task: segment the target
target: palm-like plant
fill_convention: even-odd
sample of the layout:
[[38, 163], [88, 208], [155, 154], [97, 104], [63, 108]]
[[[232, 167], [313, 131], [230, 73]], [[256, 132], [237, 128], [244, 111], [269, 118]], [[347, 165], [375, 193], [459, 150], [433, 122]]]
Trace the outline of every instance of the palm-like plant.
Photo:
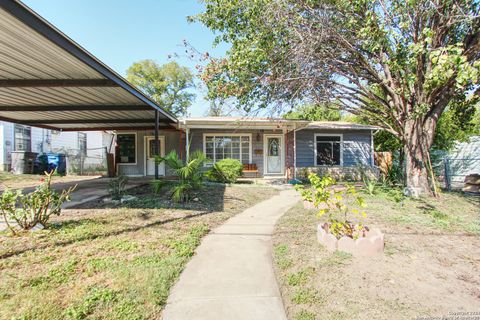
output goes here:
[[183, 162], [175, 151], [172, 151], [164, 157], [158, 156], [155, 160], [157, 164], [165, 162], [167, 166], [171, 168], [179, 179], [178, 181], [156, 180], [152, 181], [152, 185], [155, 193], [159, 193], [165, 185], [172, 185], [170, 192], [171, 199], [176, 202], [188, 202], [191, 198], [193, 192], [202, 188], [203, 184], [204, 173], [202, 167], [207, 159], [205, 155], [202, 152], [198, 151], [193, 152], [187, 160], [185, 164]]

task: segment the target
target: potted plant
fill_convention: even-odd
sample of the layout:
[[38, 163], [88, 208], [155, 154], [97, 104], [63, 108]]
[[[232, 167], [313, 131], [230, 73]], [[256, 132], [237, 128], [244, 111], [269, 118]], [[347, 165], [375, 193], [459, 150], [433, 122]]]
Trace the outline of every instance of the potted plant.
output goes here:
[[[308, 188], [301, 186], [296, 187], [301, 193], [305, 206], [318, 209], [318, 216], [322, 218], [324, 222], [318, 225], [317, 232], [318, 240], [330, 250], [337, 250], [344, 251], [359, 256], [370, 256], [383, 251], [384, 245], [384, 235], [376, 228], [370, 228], [363, 223], [366, 217], [365, 209], [366, 205], [365, 201], [358, 193], [353, 185], [337, 186], [333, 178], [326, 176], [321, 178], [315, 174], [311, 174], [307, 177], [312, 185]], [[311, 203], [306, 206], [305, 203]]]

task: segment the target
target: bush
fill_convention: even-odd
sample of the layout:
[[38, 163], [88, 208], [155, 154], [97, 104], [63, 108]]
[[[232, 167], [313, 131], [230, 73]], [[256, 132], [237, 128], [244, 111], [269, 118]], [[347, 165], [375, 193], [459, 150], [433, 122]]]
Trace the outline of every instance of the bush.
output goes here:
[[212, 181], [220, 182], [225, 183], [235, 183], [242, 174], [243, 166], [239, 160], [233, 159], [224, 159], [215, 163], [211, 169], [206, 173], [207, 178]]
[[[77, 186], [72, 187], [59, 193], [51, 188], [51, 180], [54, 172], [47, 173], [45, 178], [39, 186], [32, 192], [24, 195], [20, 190], [14, 191], [6, 189], [0, 197], [0, 209], [6, 224], [11, 231], [15, 234], [15, 228], [9, 224], [9, 220], [14, 220], [19, 228], [26, 230], [31, 229], [39, 223], [46, 226], [51, 215], [60, 215], [61, 211], [61, 207], [64, 202], [70, 200], [70, 195]], [[17, 209], [17, 203], [20, 205]]]
[[120, 175], [116, 177], [111, 179], [108, 184], [108, 190], [112, 200], [120, 200], [123, 196], [125, 193], [126, 185], [128, 181], [127, 177], [123, 175]]

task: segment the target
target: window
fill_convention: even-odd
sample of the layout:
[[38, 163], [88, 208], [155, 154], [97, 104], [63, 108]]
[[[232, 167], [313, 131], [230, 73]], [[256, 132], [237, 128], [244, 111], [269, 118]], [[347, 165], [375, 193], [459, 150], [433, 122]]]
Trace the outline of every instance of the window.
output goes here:
[[338, 165], [342, 165], [341, 157], [342, 155], [342, 135], [327, 135], [315, 134], [315, 141], [316, 147], [315, 151], [316, 159], [316, 165], [320, 166], [323, 165], [327, 166]]
[[31, 151], [31, 128], [26, 126], [20, 125], [14, 125], [14, 150], [17, 151]]
[[269, 138], [268, 155], [269, 156], [279, 156], [279, 138]]
[[79, 153], [84, 156], [88, 155], [87, 154], [87, 137], [86, 133], [80, 132], [78, 134], [78, 141]]
[[204, 152], [206, 155], [213, 163], [223, 159], [229, 158], [238, 159], [241, 163], [246, 164], [251, 162], [251, 135], [216, 135], [206, 134], [204, 137]]
[[120, 164], [136, 164], [136, 134], [118, 134], [117, 137], [118, 153], [119, 157], [118, 162]]

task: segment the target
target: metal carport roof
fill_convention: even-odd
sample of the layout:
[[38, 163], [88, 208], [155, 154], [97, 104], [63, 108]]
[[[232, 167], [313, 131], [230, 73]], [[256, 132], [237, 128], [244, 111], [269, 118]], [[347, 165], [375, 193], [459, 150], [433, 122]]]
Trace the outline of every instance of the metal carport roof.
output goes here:
[[111, 69], [21, 2], [12, 0], [0, 0], [0, 120], [64, 131], [146, 129], [155, 128], [155, 113], [158, 112], [159, 122], [166, 126], [177, 122], [175, 116], [164, 110]]

